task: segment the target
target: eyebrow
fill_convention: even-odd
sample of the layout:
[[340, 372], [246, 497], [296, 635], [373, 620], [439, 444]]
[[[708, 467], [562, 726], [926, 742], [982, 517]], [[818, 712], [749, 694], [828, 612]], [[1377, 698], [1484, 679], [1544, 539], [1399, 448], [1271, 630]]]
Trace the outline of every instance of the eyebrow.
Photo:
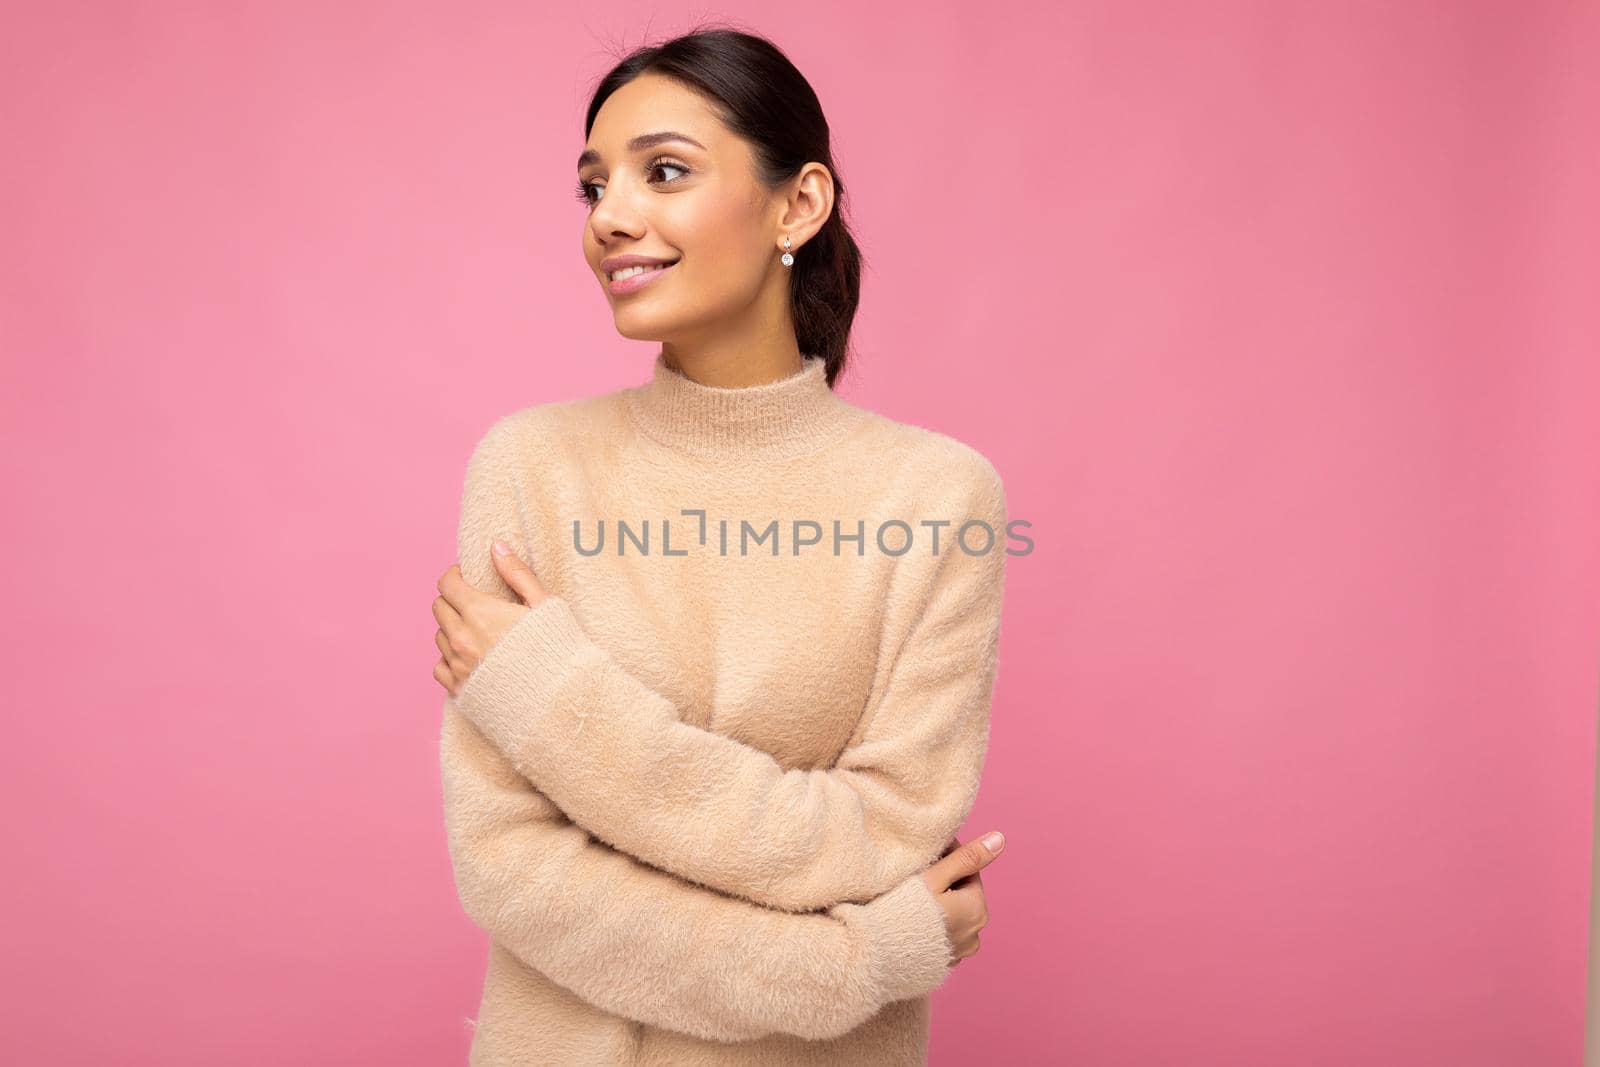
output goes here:
[[[688, 135], [674, 131], [659, 131], [636, 136], [628, 141], [626, 145], [627, 151], [636, 153], [664, 142], [679, 141], [692, 145], [704, 151], [709, 151], [703, 144]], [[578, 157], [577, 168], [581, 170], [584, 166], [599, 162], [601, 158], [600, 153], [594, 149], [587, 149]]]

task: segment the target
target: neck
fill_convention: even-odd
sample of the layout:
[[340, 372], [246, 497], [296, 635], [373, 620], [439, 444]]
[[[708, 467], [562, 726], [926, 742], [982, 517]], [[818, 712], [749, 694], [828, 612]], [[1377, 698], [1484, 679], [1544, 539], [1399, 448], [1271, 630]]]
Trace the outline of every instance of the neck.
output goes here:
[[646, 436], [673, 449], [707, 458], [749, 461], [791, 458], [812, 453], [841, 438], [866, 412], [837, 397], [827, 385], [825, 361], [819, 357], [800, 357], [793, 368], [769, 367], [751, 372], [730, 363], [721, 378], [754, 382], [730, 387], [703, 383], [670, 366], [664, 347], [654, 361], [651, 380], [628, 391], [628, 404], [635, 426]]
[[767, 348], [713, 348], [687, 352], [669, 343], [663, 343], [660, 358], [665, 367], [698, 384], [714, 388], [737, 389], [773, 383], [797, 375], [805, 366], [805, 357], [794, 344]]

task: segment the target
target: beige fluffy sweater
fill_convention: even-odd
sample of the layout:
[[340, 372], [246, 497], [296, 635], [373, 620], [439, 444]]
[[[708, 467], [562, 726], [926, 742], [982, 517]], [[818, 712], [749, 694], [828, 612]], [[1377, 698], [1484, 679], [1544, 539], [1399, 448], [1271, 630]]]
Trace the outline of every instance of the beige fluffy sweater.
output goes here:
[[930, 994], [952, 964], [942, 913], [920, 872], [944, 852], [973, 805], [986, 750], [1007, 548], [1005, 493], [993, 465], [968, 444], [852, 405], [830, 391], [818, 358], [785, 380], [749, 388], [712, 389], [667, 368], [659, 352], [649, 382], [600, 396], [531, 406], [498, 419], [468, 460], [459, 526], [459, 566], [472, 585], [515, 601], [489, 556], [494, 538], [508, 539], [550, 593], [491, 648], [444, 712], [441, 759], [449, 852], [465, 913], [489, 935], [488, 969], [470, 1051], [474, 1065], [805, 1065], [892, 1067], [926, 1063]]

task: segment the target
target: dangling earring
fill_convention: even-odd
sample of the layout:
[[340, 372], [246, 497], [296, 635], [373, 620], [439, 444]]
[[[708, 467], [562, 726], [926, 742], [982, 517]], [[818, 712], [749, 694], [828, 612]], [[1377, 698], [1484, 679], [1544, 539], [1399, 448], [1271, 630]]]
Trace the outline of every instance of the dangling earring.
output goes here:
[[783, 244], [786, 250], [780, 259], [783, 265], [787, 267], [792, 266], [795, 257], [787, 250], [792, 247], [790, 236], [785, 236]]

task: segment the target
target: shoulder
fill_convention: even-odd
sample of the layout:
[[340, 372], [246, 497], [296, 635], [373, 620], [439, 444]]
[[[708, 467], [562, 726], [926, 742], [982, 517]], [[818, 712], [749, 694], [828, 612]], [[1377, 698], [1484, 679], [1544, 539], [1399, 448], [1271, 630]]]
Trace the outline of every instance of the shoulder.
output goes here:
[[[870, 468], [869, 455], [876, 454], [887, 478], [894, 516], [912, 527], [920, 545], [927, 545], [928, 551], [906, 552], [897, 566], [905, 569], [904, 586], [920, 590], [921, 603], [941, 605], [936, 609], [947, 617], [987, 609], [979, 598], [999, 598], [1003, 593], [1010, 522], [1004, 482], [996, 464], [981, 449], [955, 436], [916, 424], [896, 421], [875, 413], [872, 426], [863, 434], [872, 451], [859, 457], [864, 468]], [[882, 457], [897, 456], [893, 464], [883, 464]], [[941, 526], [936, 534], [923, 526]]]
[[591, 442], [604, 437], [617, 393], [530, 404], [496, 417], [476, 439], [467, 458], [462, 483], [458, 543], [463, 569], [474, 580], [492, 583], [493, 567], [487, 561], [487, 545], [495, 530], [512, 534], [534, 528], [544, 522], [542, 510], [549, 486], [562, 484], [571, 478], [572, 457], [582, 455]]
[[954, 436], [912, 423], [894, 420], [875, 412], [870, 412], [864, 431], [855, 439], [876, 456], [894, 456], [898, 470], [897, 483], [904, 486], [922, 500], [956, 501], [989, 518], [998, 509], [1003, 514], [1005, 494], [1003, 479], [995, 463], [975, 446]]
[[626, 390], [615, 391], [571, 399], [542, 402], [523, 407], [497, 417], [480, 436], [472, 448], [468, 468], [511, 467], [550, 460], [574, 449], [581, 453], [587, 447], [618, 434]]

